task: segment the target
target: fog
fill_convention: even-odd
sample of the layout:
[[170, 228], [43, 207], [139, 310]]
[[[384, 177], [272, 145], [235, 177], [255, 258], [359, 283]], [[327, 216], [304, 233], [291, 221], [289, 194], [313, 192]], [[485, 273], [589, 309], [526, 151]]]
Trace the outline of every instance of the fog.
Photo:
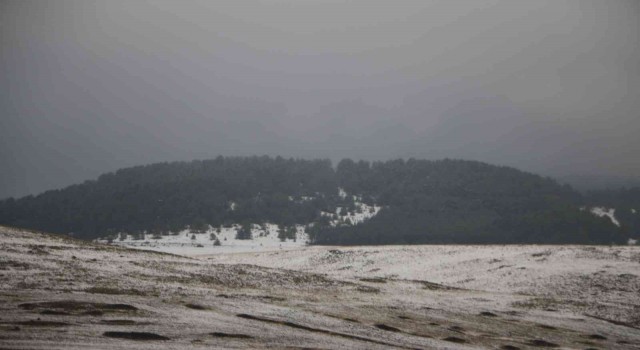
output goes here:
[[474, 159], [562, 178], [640, 179], [640, 1], [509, 1], [132, 1], [1, 1], [0, 5], [0, 198], [26, 195], [73, 184], [122, 167], [164, 161], [210, 158], [220, 155], [279, 155], [290, 157], [381, 160], [398, 157]]

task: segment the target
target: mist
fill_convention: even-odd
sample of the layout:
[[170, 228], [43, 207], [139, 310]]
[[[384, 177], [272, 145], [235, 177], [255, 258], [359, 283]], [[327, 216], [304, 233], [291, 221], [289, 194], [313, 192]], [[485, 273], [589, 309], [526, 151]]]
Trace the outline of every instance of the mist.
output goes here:
[[25, 195], [67, 186], [122, 167], [155, 162], [209, 158], [219, 155], [281, 155], [287, 157], [382, 160], [397, 157], [470, 159], [505, 165], [560, 178], [628, 179], [640, 183], [640, 5], [637, 1], [278, 1], [78, 1], [2, 1], [0, 12], [0, 198]]

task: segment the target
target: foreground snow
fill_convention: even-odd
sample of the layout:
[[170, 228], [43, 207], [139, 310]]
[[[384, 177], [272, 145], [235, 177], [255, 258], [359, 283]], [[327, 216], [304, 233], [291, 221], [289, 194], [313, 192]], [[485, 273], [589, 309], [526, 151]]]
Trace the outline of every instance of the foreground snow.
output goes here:
[[[415, 246], [333, 247], [312, 247], [302, 250], [283, 252], [234, 254], [222, 256], [213, 255], [205, 258], [215, 263], [234, 264], [248, 263], [266, 267], [316, 273], [343, 280], [378, 279], [387, 281], [396, 280], [422, 280], [458, 288], [494, 293], [496, 297], [503, 293], [511, 293], [540, 296], [562, 300], [566, 299], [591, 303], [594, 309], [589, 311], [609, 317], [623, 316], [640, 324], [640, 247], [512, 245], [437, 245]], [[487, 300], [484, 302], [501, 304], [502, 300]], [[563, 308], [571, 309], [570, 305], [559, 305]], [[631, 305], [624, 305], [629, 301], [634, 301]], [[608, 304], [610, 309], [601, 307]], [[470, 305], [459, 305], [465, 308]]]
[[243, 348], [400, 349], [532, 349], [541, 347], [631, 349], [640, 347], [640, 247], [530, 246], [395, 246], [373, 247], [303, 247], [296, 250], [218, 254], [206, 257], [187, 257], [72, 240], [65, 238], [0, 227], [0, 340], [0, 348], [23, 349], [161, 349]]

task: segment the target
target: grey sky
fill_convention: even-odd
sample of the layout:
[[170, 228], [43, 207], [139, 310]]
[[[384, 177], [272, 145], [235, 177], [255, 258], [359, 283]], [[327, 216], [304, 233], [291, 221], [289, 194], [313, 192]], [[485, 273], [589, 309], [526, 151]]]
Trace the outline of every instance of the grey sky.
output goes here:
[[304, 0], [244, 1], [0, 1], [0, 198], [35, 193], [76, 183], [121, 167], [159, 161], [257, 154], [309, 157], [384, 159], [393, 157], [464, 158], [514, 166], [546, 175], [640, 178], [640, 1], [539, 1], [319, 1]]

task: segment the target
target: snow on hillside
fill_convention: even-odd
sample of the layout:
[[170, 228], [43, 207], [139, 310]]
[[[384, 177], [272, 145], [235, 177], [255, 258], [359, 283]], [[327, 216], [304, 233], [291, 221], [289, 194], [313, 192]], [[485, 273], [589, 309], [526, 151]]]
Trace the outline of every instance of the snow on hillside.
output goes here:
[[[252, 239], [243, 240], [236, 237], [241, 225], [234, 225], [230, 227], [211, 228], [204, 233], [195, 233], [190, 230], [183, 230], [175, 234], [163, 236], [148, 234], [144, 234], [144, 239], [136, 239], [131, 235], [126, 235], [126, 239], [113, 239], [112, 244], [140, 249], [151, 250], [183, 255], [216, 254], [223, 253], [268, 251], [299, 248], [308, 244], [309, 238], [304, 226], [296, 225], [296, 238], [281, 241], [278, 235], [278, 226], [273, 224], [267, 224], [263, 226], [257, 225], [252, 225]], [[96, 241], [103, 243], [108, 241], [104, 238]], [[216, 245], [216, 240], [221, 245]]]
[[[238, 223], [227, 227], [210, 228], [204, 232], [194, 232], [188, 229], [168, 235], [161, 235], [146, 233], [137, 238], [133, 235], [122, 233], [120, 238], [110, 240], [104, 237], [95, 241], [105, 243], [141, 249], [158, 251], [183, 255], [202, 255], [226, 253], [254, 252], [297, 249], [306, 246], [310, 240], [307, 231], [307, 225], [295, 225], [295, 239], [280, 240], [278, 225], [268, 223], [263, 225], [253, 224], [251, 229], [252, 239], [238, 239], [237, 235], [241, 227]], [[369, 219], [378, 214], [382, 207], [363, 203], [361, 197], [352, 196], [355, 209], [351, 211], [338, 206], [335, 213], [322, 212], [321, 215], [328, 217], [332, 226], [349, 225], [357, 225]], [[291, 201], [301, 202], [312, 201], [314, 197], [302, 196], [297, 198], [289, 197]], [[338, 194], [342, 199], [346, 199], [348, 195], [341, 187]], [[238, 205], [234, 202], [229, 202], [229, 210], [235, 210]]]
[[397, 245], [389, 246], [347, 247], [337, 246], [313, 246], [303, 250], [283, 252], [238, 254], [231, 257], [223, 257], [210, 256], [210, 260], [220, 263], [251, 263], [272, 268], [279, 268], [326, 274], [343, 279], [357, 277], [414, 280], [426, 280], [454, 287], [497, 292], [514, 291], [525, 293], [532, 293], [558, 275], [585, 274], [596, 274], [608, 264], [618, 274], [635, 273], [640, 265], [640, 252], [637, 247], [615, 247], [520, 245]]
[[[615, 216], [615, 208], [598, 207], [594, 207], [589, 210], [590, 213], [599, 217], [606, 217], [610, 219], [613, 224], [619, 227], [622, 226]], [[638, 244], [638, 239], [630, 237], [627, 242], [628, 245], [634, 245]], [[637, 213], [636, 209], [631, 208], [630, 210], [633, 215]], [[580, 210], [587, 210], [587, 207], [581, 207]]]
[[[463, 310], [481, 305], [495, 309], [506, 308], [512, 301], [508, 294], [538, 296], [538, 300], [565, 311], [593, 314], [608, 318], [620, 317], [638, 322], [640, 279], [637, 272], [640, 265], [640, 247], [615, 247], [519, 245], [418, 245], [412, 246], [341, 247], [316, 246], [294, 251], [251, 253], [204, 257], [215, 263], [228, 264], [249, 264], [266, 267], [321, 274], [336, 279], [350, 281], [370, 281], [380, 289], [392, 283], [424, 281], [441, 285], [484, 293], [482, 302], [458, 300], [458, 304], [446, 306]], [[405, 303], [410, 303], [411, 299], [402, 297], [408, 291], [404, 290], [394, 296]], [[442, 307], [439, 300], [431, 300], [429, 307], [434, 308]], [[494, 297], [487, 296], [494, 292]]]
[[382, 207], [374, 205], [370, 206], [356, 199], [355, 204], [356, 210], [354, 211], [343, 213], [343, 207], [337, 207], [335, 213], [323, 212], [321, 214], [331, 219], [330, 224], [331, 226], [350, 225], [356, 225], [362, 223], [378, 214]]
[[615, 217], [615, 209], [613, 208], [598, 207], [594, 207], [592, 208], [591, 208], [590, 212], [599, 217], [607, 217], [611, 220], [613, 224], [619, 227], [620, 227], [620, 223], [619, 222]]
[[0, 297], [3, 313], [0, 325], [1, 349], [204, 349], [353, 349], [358, 350], [413, 349], [528, 349], [544, 348], [637, 350], [640, 343], [639, 290], [640, 247], [538, 246], [426, 246], [308, 247], [296, 250], [217, 255], [192, 258], [90, 243], [61, 236], [32, 232], [0, 226]]
[[[363, 202], [363, 197], [352, 195], [353, 202], [355, 207], [355, 211], [348, 211], [347, 208], [337, 207], [335, 213], [321, 212], [322, 215], [331, 218], [330, 222], [331, 226], [348, 225], [356, 225], [362, 223], [378, 214], [382, 207], [375, 204], [371, 206]], [[345, 199], [349, 196], [343, 188], [339, 188], [339, 194], [340, 198]]]

